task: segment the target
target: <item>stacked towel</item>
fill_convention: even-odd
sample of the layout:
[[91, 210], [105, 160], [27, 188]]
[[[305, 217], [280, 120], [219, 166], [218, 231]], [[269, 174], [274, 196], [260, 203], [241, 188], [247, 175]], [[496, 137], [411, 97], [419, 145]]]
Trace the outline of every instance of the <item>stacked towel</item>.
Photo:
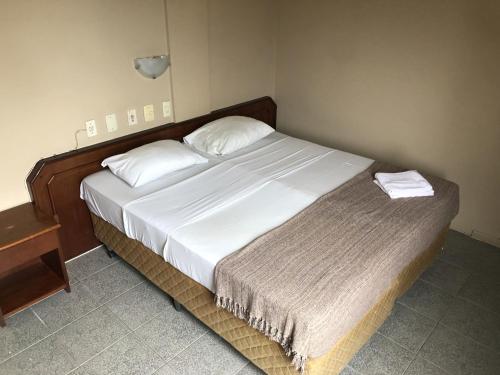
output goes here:
[[420, 174], [416, 170], [397, 173], [376, 173], [374, 182], [387, 194], [389, 195], [391, 199], [402, 198], [415, 197], [434, 196], [434, 190], [428, 181]]

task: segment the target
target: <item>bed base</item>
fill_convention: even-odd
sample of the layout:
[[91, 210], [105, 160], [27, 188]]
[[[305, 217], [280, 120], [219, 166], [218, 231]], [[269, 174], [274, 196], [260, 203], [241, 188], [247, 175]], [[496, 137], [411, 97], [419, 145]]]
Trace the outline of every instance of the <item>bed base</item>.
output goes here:
[[[166, 293], [206, 325], [222, 337], [251, 362], [268, 374], [276, 375], [291, 374], [295, 375], [299, 374], [292, 365], [279, 344], [270, 340], [262, 334], [228, 312], [215, 306], [213, 293], [173, 267], [161, 257], [138, 242], [127, 237], [115, 227], [92, 214], [92, 220], [96, 237]], [[332, 375], [340, 373], [354, 355], [376, 331], [389, 315], [397, 297], [403, 294], [432, 262], [435, 256], [443, 246], [448, 228], [446, 227], [438, 235], [429, 247], [424, 251], [401, 272], [387, 291], [355, 327], [334, 345], [328, 353], [320, 357], [308, 360], [305, 371], [306, 375]]]

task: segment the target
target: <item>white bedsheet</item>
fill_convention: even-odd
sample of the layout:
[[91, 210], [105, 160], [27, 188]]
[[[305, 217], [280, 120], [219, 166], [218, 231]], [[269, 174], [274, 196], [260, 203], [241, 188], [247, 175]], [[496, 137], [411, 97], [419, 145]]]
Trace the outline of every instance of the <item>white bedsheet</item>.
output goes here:
[[[129, 203], [137, 199], [177, 183], [201, 172], [221, 162], [254, 150], [283, 138], [287, 136], [280, 133], [276, 132], [252, 145], [233, 154], [222, 157], [215, 157], [209, 154], [199, 152], [210, 161], [209, 162], [192, 166], [192, 167], [173, 172], [157, 180], [139, 187], [133, 188], [116, 176], [112, 174], [110, 170], [106, 169], [90, 175], [83, 180], [80, 187], [80, 198], [86, 201], [90, 211], [113, 225], [121, 231], [125, 233], [123, 222], [123, 208]], [[198, 151], [192, 148], [196, 153]]]
[[[165, 181], [154, 187], [145, 186], [150, 190], [123, 194], [121, 187], [119, 195], [113, 187], [107, 187], [108, 194], [112, 190], [114, 203], [106, 206], [114, 206], [113, 213], [103, 212], [108, 210], [102, 203], [103, 189], [88, 189], [93, 182], [89, 177], [84, 188], [82, 183], [82, 196], [89, 204], [92, 211], [117, 227], [131, 238], [136, 239], [163, 257], [175, 267], [210, 290], [214, 290], [213, 277], [215, 266], [219, 260], [244, 246], [260, 235], [283, 223], [309, 205], [322, 195], [334, 189], [368, 167], [373, 160], [278, 134], [260, 144], [231, 157], [214, 159], [201, 171], [185, 172], [186, 176], [175, 181]], [[117, 226], [111, 219], [122, 224]]]

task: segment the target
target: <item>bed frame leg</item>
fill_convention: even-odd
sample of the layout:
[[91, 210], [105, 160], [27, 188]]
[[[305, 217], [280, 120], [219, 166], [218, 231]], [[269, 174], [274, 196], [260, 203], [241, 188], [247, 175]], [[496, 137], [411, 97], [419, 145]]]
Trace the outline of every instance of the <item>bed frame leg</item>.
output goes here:
[[109, 258], [113, 258], [117, 255], [116, 254], [113, 250], [109, 249], [105, 244], [104, 247], [104, 248]]
[[177, 301], [173, 298], [172, 299], [173, 305], [176, 311], [181, 311], [182, 309], [182, 305]]

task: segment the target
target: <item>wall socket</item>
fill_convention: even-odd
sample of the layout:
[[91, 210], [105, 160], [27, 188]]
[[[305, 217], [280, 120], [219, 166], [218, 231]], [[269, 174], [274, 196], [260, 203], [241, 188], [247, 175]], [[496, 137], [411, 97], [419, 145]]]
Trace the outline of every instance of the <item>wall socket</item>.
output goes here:
[[116, 115], [113, 113], [111, 114], [106, 115], [105, 120], [108, 132], [112, 132], [116, 131], [118, 127], [117, 122]]
[[150, 122], [154, 121], [155, 118], [154, 113], [154, 106], [151, 104], [149, 105], [144, 106], [144, 118], [146, 122]]
[[168, 118], [166, 117], [171, 117], [171, 102], [169, 101], [165, 101], [162, 103], [163, 109], [163, 117]]
[[97, 135], [97, 129], [95, 120], [89, 120], [85, 122], [87, 137], [92, 137]]
[[138, 123], [136, 109], [129, 109], [127, 112], [127, 117], [129, 126], [137, 125]]

